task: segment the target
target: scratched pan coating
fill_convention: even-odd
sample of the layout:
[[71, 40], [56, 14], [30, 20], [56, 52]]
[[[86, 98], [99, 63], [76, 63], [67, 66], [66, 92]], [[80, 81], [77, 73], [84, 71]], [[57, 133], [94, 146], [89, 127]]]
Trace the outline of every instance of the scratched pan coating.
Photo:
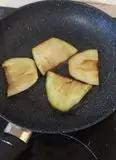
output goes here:
[[[99, 50], [100, 66], [100, 86], [94, 87], [88, 95], [76, 106], [74, 110], [68, 113], [61, 113], [52, 109], [49, 104], [47, 98], [45, 88], [45, 77], [41, 77], [39, 81], [35, 85], [29, 89], [17, 95], [7, 99], [6, 94], [6, 87], [7, 87], [3, 70], [4, 69], [0, 68], [0, 114], [5, 118], [19, 125], [30, 129], [34, 131], [46, 133], [51, 133], [68, 132], [80, 130], [86, 128], [95, 124], [99, 122], [107, 117], [116, 110], [116, 50], [116, 24], [113, 19], [101, 11], [94, 8], [85, 4], [68, 1], [60, 2], [62, 1], [44, 1], [29, 5], [17, 10], [17, 11], [0, 22], [0, 30], [1, 34], [0, 39], [0, 63], [9, 58], [18, 57], [32, 57], [31, 49], [39, 43], [51, 37], [57, 37], [67, 41], [72, 44], [76, 47], [81, 51], [91, 48], [95, 48]], [[64, 75], [65, 69], [61, 66], [61, 71]]]

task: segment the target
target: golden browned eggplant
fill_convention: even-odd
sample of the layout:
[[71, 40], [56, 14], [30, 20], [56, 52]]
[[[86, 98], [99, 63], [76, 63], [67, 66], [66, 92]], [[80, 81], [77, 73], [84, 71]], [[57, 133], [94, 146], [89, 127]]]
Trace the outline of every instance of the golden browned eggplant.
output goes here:
[[35, 64], [33, 60], [29, 58], [11, 58], [13, 59], [9, 59], [5, 61], [2, 65], [5, 71], [5, 73], [8, 85], [7, 94], [8, 98], [10, 96], [12, 96], [21, 92], [29, 88], [30, 87], [37, 81], [38, 77], [37, 69]]
[[56, 38], [52, 38], [50, 39], [45, 41], [34, 48], [32, 50], [33, 56], [35, 61], [38, 68], [42, 74], [43, 75], [45, 75], [46, 72], [51, 69], [55, 67], [61, 63], [65, 61], [71, 56], [77, 52], [77, 49], [70, 44], [60, 39]]
[[50, 71], [47, 73], [46, 88], [48, 99], [53, 108], [54, 108], [60, 111], [65, 112], [69, 111], [72, 107], [81, 101], [81, 100], [87, 93], [92, 87], [91, 85], [82, 83], [72, 79], [65, 77], [59, 75]]
[[77, 80], [79, 80], [86, 83], [93, 85], [99, 85], [99, 77], [98, 60], [98, 51], [94, 49], [91, 49], [87, 50], [83, 52], [77, 54], [71, 57], [68, 62], [69, 66], [69, 72], [71, 76]]

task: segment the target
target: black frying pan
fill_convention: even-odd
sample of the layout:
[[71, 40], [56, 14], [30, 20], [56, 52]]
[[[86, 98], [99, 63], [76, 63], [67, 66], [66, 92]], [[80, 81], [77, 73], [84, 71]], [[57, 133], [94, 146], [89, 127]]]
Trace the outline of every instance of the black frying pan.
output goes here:
[[90, 160], [98, 160], [98, 159], [94, 153], [84, 144], [76, 138], [68, 135], [68, 136], [64, 134], [65, 135], [60, 135], [56, 134], [52, 135], [48, 135], [44, 134], [44, 135], [35, 136], [35, 139], [34, 136], [32, 141], [30, 141], [30, 146], [29, 144], [28, 150], [27, 150], [22, 154], [16, 160], [53, 160]]
[[[6, 85], [4, 77], [4, 72], [2, 68], [0, 68], [0, 113], [4, 118], [17, 124], [21, 126], [40, 133], [56, 133], [76, 131], [89, 127], [99, 122], [107, 117], [116, 110], [116, 97], [115, 99], [116, 91], [116, 24], [112, 18], [98, 9], [92, 7], [85, 4], [68, 1], [44, 1], [29, 5], [20, 9], [13, 14], [4, 19], [0, 24], [0, 30], [1, 34], [0, 41], [0, 63], [9, 58], [18, 57], [32, 57], [31, 49], [39, 43], [51, 37], [57, 37], [65, 40], [77, 47], [80, 51], [91, 48], [96, 48], [99, 50], [100, 64], [100, 87], [93, 87], [92, 91], [87, 95], [77, 107], [77, 108], [70, 112], [65, 114], [56, 111], [51, 108], [47, 100], [45, 89], [45, 78], [43, 77], [32, 87], [24, 92], [12, 97], [8, 99], [6, 96]], [[62, 73], [64, 70], [62, 67]]]

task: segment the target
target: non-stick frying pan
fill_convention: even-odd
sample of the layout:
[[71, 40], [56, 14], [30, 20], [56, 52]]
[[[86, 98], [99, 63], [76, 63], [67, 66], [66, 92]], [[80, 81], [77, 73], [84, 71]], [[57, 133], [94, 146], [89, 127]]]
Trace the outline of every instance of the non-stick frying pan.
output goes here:
[[83, 159], [90, 160], [98, 160], [98, 159], [94, 153], [84, 144], [76, 138], [68, 135], [69, 136], [62, 134], [64, 135], [53, 134], [55, 135], [48, 135], [44, 134], [44, 135], [33, 136], [32, 140], [29, 145], [28, 150], [27, 150], [22, 154], [19, 156], [17, 160], [27, 160], [25, 159], [32, 160], [69, 160], [85, 160]]
[[[6, 84], [5, 79], [4, 72], [2, 68], [0, 68], [0, 113], [4, 118], [17, 124], [21, 126], [40, 133], [55, 133], [68, 132], [80, 130], [86, 128], [95, 124], [99, 122], [107, 117], [116, 110], [116, 97], [115, 99], [116, 91], [116, 24], [112, 18], [101, 11], [85, 4], [68, 1], [43, 1], [22, 8], [18, 10], [13, 14], [9, 16], [0, 22], [0, 63], [9, 58], [18, 57], [32, 57], [31, 49], [39, 43], [51, 37], [57, 37], [63, 39], [77, 47], [80, 51], [91, 48], [97, 48], [99, 51], [99, 55], [100, 61], [99, 65], [100, 69], [100, 86], [96, 87], [93, 87], [92, 91], [83, 99], [81, 103], [76, 106], [74, 110], [68, 113], [64, 114], [56, 111], [51, 108], [48, 102], [45, 91], [45, 77], [41, 77], [41, 78], [34, 86], [27, 90], [17, 95], [10, 98], [6, 98]], [[63, 68], [60, 69], [64, 72]]]

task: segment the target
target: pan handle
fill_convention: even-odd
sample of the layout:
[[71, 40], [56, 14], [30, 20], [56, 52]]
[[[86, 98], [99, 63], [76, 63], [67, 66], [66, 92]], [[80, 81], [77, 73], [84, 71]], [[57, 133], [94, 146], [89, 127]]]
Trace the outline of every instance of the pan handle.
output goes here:
[[19, 139], [9, 134], [5, 133], [1, 136], [0, 141], [0, 159], [3, 160], [13, 160], [22, 152], [26, 149], [26, 143], [25, 143]]
[[[27, 130], [20, 128], [22, 127], [17, 127], [16, 125], [9, 123], [6, 128], [4, 133], [1, 135], [0, 140], [0, 160], [13, 160], [27, 148], [27, 143], [31, 135], [31, 132]], [[8, 133], [5, 133], [6, 132]]]

